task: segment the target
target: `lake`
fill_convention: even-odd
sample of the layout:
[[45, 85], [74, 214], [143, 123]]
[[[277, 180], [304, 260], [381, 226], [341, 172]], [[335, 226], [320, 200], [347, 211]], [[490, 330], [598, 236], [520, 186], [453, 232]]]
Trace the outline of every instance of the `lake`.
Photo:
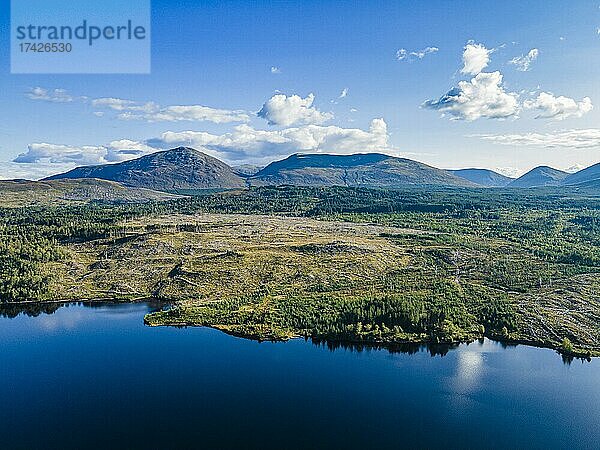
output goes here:
[[302, 340], [279, 343], [260, 343], [230, 336], [207, 328], [150, 328], [143, 325], [143, 316], [154, 306], [142, 304], [84, 306], [79, 304], [60, 307], [54, 313], [0, 318], [0, 448], [212, 448], [267, 449], [443, 447], [454, 448], [598, 448], [600, 437], [600, 361], [565, 363], [555, 351], [524, 346], [508, 347], [486, 340], [440, 352], [419, 348], [413, 353], [391, 353], [385, 350], [333, 349]]

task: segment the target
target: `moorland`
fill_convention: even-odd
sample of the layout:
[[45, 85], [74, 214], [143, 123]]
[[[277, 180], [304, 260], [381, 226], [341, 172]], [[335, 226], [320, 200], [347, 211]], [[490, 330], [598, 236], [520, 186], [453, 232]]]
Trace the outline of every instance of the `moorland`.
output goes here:
[[100, 195], [74, 196], [71, 184], [52, 185], [54, 190], [72, 189], [60, 197], [24, 197], [22, 186], [4, 184], [0, 201], [0, 299], [7, 304], [49, 305], [53, 302], [106, 300], [127, 302], [153, 298], [169, 303], [172, 307], [146, 316], [147, 325], [208, 326], [239, 336], [262, 340], [283, 340], [295, 337], [389, 347], [410, 343], [452, 343], [473, 341], [484, 336], [509, 343], [522, 343], [553, 348], [565, 354], [584, 357], [600, 356], [600, 194], [578, 188], [484, 189], [465, 187], [407, 187], [403, 189], [279, 186], [253, 187], [187, 196], [145, 197], [141, 190], [122, 198], [121, 191], [103, 190]]

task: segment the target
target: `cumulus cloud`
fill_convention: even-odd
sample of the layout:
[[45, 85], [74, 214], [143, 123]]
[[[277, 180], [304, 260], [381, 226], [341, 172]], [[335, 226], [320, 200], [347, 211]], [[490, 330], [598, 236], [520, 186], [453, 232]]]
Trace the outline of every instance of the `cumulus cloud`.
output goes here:
[[502, 83], [503, 75], [497, 71], [490, 73], [479, 73], [469, 81], [460, 81], [457, 86], [437, 100], [430, 100], [421, 105], [425, 108], [439, 111], [450, 116], [451, 119], [472, 121], [481, 118], [489, 118], [498, 119], [518, 116], [519, 109], [518, 94], [506, 91]]
[[[460, 81], [457, 86], [438, 99], [426, 101], [422, 107], [439, 111], [453, 119], [472, 121], [481, 118], [488, 118], [501, 119], [511, 117], [517, 118], [521, 109], [534, 110], [538, 112], [537, 119], [548, 119], [561, 120], [571, 117], [580, 117], [592, 110], [593, 106], [590, 97], [584, 97], [579, 103], [571, 98], [561, 96], [557, 97], [552, 94], [545, 92], [538, 93], [537, 97], [522, 101], [520, 95], [536, 96], [536, 91], [527, 94], [524, 90], [519, 94], [515, 92], [508, 92], [503, 83], [503, 75], [498, 71], [489, 73], [481, 71], [489, 64], [490, 54], [496, 49], [487, 49], [481, 44], [476, 44], [471, 41], [464, 47], [463, 58], [464, 67], [460, 72], [476, 75], [469, 81]], [[538, 49], [533, 48], [527, 54], [513, 58], [509, 63], [515, 65], [518, 71], [528, 71], [539, 54]]]
[[295, 95], [288, 96], [284, 94], [276, 94], [268, 100], [257, 114], [258, 116], [267, 120], [270, 125], [286, 126], [309, 124], [321, 124], [333, 118], [333, 114], [320, 111], [313, 106], [315, 96], [311, 93], [305, 98]]
[[59, 103], [71, 102], [75, 99], [65, 90], [63, 89], [56, 89], [50, 90], [39, 87], [36, 87], [29, 90], [25, 95], [30, 99], [35, 100], [52, 102]]
[[536, 60], [539, 54], [539, 50], [536, 48], [532, 48], [526, 55], [522, 55], [514, 58], [509, 61], [509, 64], [515, 65], [516, 70], [523, 71], [530, 71], [532, 63]]
[[275, 66], [272, 66], [270, 69], [271, 73], [274, 74], [281, 74], [282, 72], [280, 68]]
[[464, 74], [477, 75], [489, 64], [490, 56], [494, 49], [487, 49], [484, 45], [471, 42], [469, 42], [464, 48], [462, 59], [463, 61], [463, 67], [460, 72]]
[[156, 150], [143, 143], [129, 140], [120, 140], [114, 141], [106, 145], [96, 146], [87, 145], [85, 146], [72, 146], [59, 144], [41, 143], [35, 143], [28, 145], [27, 151], [17, 156], [13, 162], [23, 164], [86, 165], [103, 164], [122, 161], [135, 158]]
[[106, 153], [104, 147], [90, 146], [86, 146], [78, 147], [45, 143], [35, 143], [29, 145], [27, 151], [17, 156], [13, 161], [17, 163], [37, 163], [41, 162], [62, 164], [67, 163], [78, 163], [84, 165], [95, 164], [103, 161], [103, 155]]
[[563, 96], [557, 97], [550, 93], [545, 92], [541, 92], [538, 97], [532, 100], [528, 100], [524, 102], [524, 108], [538, 111], [537, 119], [544, 118], [558, 120], [563, 120], [569, 117], [580, 117], [594, 109], [590, 97], [584, 97], [582, 101], [578, 102], [571, 98]]
[[[189, 146], [226, 161], [239, 163], [244, 162], [264, 163], [299, 152], [319, 152], [345, 154], [360, 152], [375, 152], [398, 153], [395, 149], [389, 145], [389, 137], [384, 119], [374, 119], [367, 130], [334, 126], [309, 125], [278, 130], [258, 130], [246, 124], [235, 126], [233, 131], [222, 134], [213, 134], [202, 131], [168, 131], [155, 138], [139, 141], [125, 139], [113, 141], [104, 145], [94, 145], [78, 146], [44, 143], [35, 143], [28, 146], [27, 151], [17, 156], [13, 162], [7, 164], [18, 168], [9, 178], [15, 178], [19, 173], [25, 178], [42, 177], [78, 166], [112, 163], [129, 160], [155, 152], [180, 146]], [[0, 166], [0, 178], [2, 174]]]
[[341, 92], [338, 98], [341, 99], [347, 97], [349, 89], [348, 88], [344, 88]]
[[188, 121], [207, 121], [219, 124], [235, 122], [246, 122], [250, 120], [250, 116], [247, 112], [240, 110], [232, 110], [220, 109], [199, 105], [177, 105], [162, 107], [156, 103], [152, 102], [140, 103], [130, 100], [115, 98], [100, 98], [92, 101], [93, 107], [111, 109], [120, 113], [117, 117], [122, 120], [144, 120], [150, 122], [154, 122], [167, 121], [171, 122]]
[[501, 134], [481, 134], [471, 135], [468, 137], [474, 137], [500, 144], [515, 146], [530, 146], [546, 148], [565, 148], [576, 149], [595, 148], [600, 147], [600, 129], [575, 129], [546, 133]]
[[191, 146], [228, 161], [263, 161], [286, 156], [292, 153], [301, 152], [322, 152], [344, 154], [360, 152], [393, 151], [388, 142], [387, 125], [383, 119], [373, 119], [368, 130], [330, 126], [310, 125], [279, 130], [258, 130], [248, 125], [238, 125], [233, 131], [220, 135], [194, 131], [173, 132], [169, 131], [156, 138], [145, 141], [148, 146], [164, 149], [179, 146]]
[[429, 54], [435, 53], [439, 51], [439, 48], [430, 46], [418, 51], [409, 51], [403, 48], [399, 49], [396, 53], [396, 59], [400, 61], [412, 61], [416, 59], [422, 59]]

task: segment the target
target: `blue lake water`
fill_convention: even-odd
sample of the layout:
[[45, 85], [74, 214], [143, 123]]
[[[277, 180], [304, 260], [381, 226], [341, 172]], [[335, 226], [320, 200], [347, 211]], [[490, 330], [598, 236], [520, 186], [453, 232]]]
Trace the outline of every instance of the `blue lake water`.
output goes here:
[[383, 448], [598, 448], [600, 444], [600, 361], [564, 363], [554, 351], [521, 346], [507, 348], [487, 340], [449, 350], [444, 356], [433, 356], [424, 348], [413, 354], [373, 350], [332, 349], [301, 340], [279, 343], [259, 343], [234, 337], [206, 328], [150, 328], [143, 325], [143, 316], [151, 307], [145, 304], [95, 306], [71, 305], [37, 316], [0, 317], [0, 449], [73, 448], [236, 448], [240, 449]]

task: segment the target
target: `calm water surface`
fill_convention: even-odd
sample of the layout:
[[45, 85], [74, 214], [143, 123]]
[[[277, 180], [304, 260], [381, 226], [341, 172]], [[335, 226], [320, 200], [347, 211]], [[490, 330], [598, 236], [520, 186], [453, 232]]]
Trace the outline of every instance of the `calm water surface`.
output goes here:
[[310, 449], [315, 448], [600, 448], [600, 361], [566, 363], [553, 351], [522, 346], [505, 348], [491, 341], [465, 345], [433, 357], [425, 348], [413, 354], [328, 348], [300, 340], [283, 343], [259, 343], [228, 336], [214, 330], [199, 328], [151, 328], [143, 326], [143, 317], [150, 305], [91, 306], [71, 305], [37, 317], [0, 317], [0, 448], [162, 448]]

